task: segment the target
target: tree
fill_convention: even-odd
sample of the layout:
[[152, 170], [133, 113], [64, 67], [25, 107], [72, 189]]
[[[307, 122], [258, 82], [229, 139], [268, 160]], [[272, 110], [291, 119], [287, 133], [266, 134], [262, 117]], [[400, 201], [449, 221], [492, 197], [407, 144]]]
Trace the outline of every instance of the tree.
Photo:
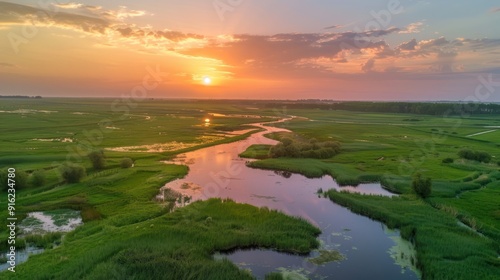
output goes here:
[[476, 159], [475, 158], [474, 151], [473, 151], [469, 149], [463, 149], [458, 152], [458, 156], [461, 158], [472, 160]]
[[85, 168], [79, 165], [71, 164], [66, 164], [62, 166], [61, 165], [60, 171], [62, 178], [68, 183], [75, 183], [79, 182], [82, 178], [86, 176]]
[[422, 174], [418, 173], [417, 173], [413, 176], [412, 187], [413, 191], [418, 195], [423, 198], [424, 198], [428, 197], [431, 193], [432, 187], [432, 183], [431, 178], [423, 178]]
[[88, 154], [88, 156], [91, 162], [94, 169], [99, 170], [104, 169], [105, 165], [105, 158], [104, 151], [102, 150], [97, 150], [99, 151], [94, 151]]
[[133, 166], [133, 160], [129, 158], [123, 158], [120, 164], [121, 167], [124, 168], [129, 168]]

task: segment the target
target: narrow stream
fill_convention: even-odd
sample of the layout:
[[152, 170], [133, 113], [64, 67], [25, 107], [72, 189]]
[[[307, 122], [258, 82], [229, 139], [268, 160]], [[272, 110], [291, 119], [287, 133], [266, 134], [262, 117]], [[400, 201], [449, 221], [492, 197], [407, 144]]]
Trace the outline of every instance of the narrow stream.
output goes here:
[[244, 140], [206, 148], [180, 155], [170, 163], [189, 165], [189, 172], [186, 177], [166, 184], [161, 190], [172, 189], [184, 195], [193, 197], [191, 201], [214, 197], [229, 198], [241, 203], [247, 203], [260, 207], [264, 206], [281, 211], [290, 215], [303, 217], [320, 228], [322, 232], [319, 238], [322, 244], [320, 250], [339, 253], [344, 259], [320, 264], [313, 264], [310, 259], [319, 255], [320, 251], [314, 251], [308, 256], [299, 256], [275, 252], [271, 250], [238, 250], [234, 252], [216, 254], [214, 258], [227, 258], [243, 269], [249, 269], [256, 278], [261, 279], [270, 272], [280, 271], [296, 279], [419, 279], [418, 275], [412, 267], [411, 259], [416, 257], [413, 247], [399, 237], [399, 232], [387, 230], [384, 224], [354, 213], [317, 194], [318, 189], [328, 190], [332, 188], [377, 195], [392, 196], [393, 194], [385, 190], [378, 184], [363, 184], [356, 187], [339, 187], [331, 177], [327, 176], [320, 178], [310, 179], [298, 174], [248, 168], [245, 164], [246, 159], [239, 158], [239, 154], [252, 144], [276, 144], [276, 141], [266, 138], [262, 135], [273, 132], [288, 131], [282, 128], [270, 127], [261, 124], [253, 124], [267, 131], [256, 133]]

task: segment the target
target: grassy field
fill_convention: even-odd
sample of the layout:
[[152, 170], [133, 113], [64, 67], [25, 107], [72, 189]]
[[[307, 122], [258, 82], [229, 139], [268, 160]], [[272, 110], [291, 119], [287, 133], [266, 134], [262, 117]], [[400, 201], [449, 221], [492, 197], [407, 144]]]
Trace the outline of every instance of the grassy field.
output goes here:
[[[292, 130], [291, 138], [341, 142], [341, 153], [329, 159], [292, 158], [268, 158], [269, 145], [253, 145], [241, 156], [262, 159], [249, 164], [254, 167], [295, 172], [311, 177], [330, 175], [343, 185], [355, 185], [361, 182], [380, 181], [388, 190], [403, 194], [398, 198], [364, 196], [330, 191], [324, 193], [333, 201], [400, 230], [417, 247], [418, 265], [426, 279], [494, 279], [500, 272], [500, 206], [497, 199], [500, 194], [499, 140], [497, 131], [470, 137], [500, 124], [500, 117], [474, 116], [468, 118], [301, 109], [266, 108], [250, 101], [200, 101], [146, 100], [133, 106], [112, 107], [114, 100], [98, 99], [4, 99], [0, 105], [0, 170], [15, 167], [19, 176], [24, 172], [28, 183], [17, 190], [16, 215], [21, 220], [28, 212], [63, 209], [81, 210], [85, 224], [66, 236], [31, 237], [27, 240], [50, 249], [50, 241], [62, 242], [60, 246], [30, 258], [30, 262], [16, 267], [18, 279], [61, 279], [78, 278], [95, 279], [135, 277], [134, 279], [231, 279], [238, 278], [251, 279], [251, 275], [227, 261], [214, 261], [211, 257], [212, 252], [243, 247], [261, 247], [296, 253], [305, 253], [318, 246], [316, 238], [320, 231], [303, 220], [289, 217], [277, 212], [215, 199], [197, 203], [170, 213], [170, 208], [153, 200], [160, 186], [187, 173], [187, 167], [160, 163], [181, 152], [241, 139], [249, 135], [227, 136], [227, 132], [249, 128], [246, 124], [270, 120], [287, 114], [301, 117], [278, 125]], [[424, 200], [415, 197], [410, 189], [411, 177], [416, 171], [433, 180], [433, 190], [430, 197]], [[65, 184], [60, 177], [59, 166], [66, 162], [78, 163], [85, 167], [87, 175], [80, 183]], [[459, 158], [457, 152], [465, 148], [492, 154], [492, 162], [480, 163]], [[106, 169], [95, 171], [86, 156], [93, 149], [105, 149]], [[124, 157], [133, 159], [134, 167], [126, 169], [119, 167]], [[44, 181], [39, 187], [34, 185], [35, 172], [43, 173]], [[1, 231], [0, 248], [6, 249], [7, 232]], [[115, 149], [129, 146], [140, 147], [135, 151]], [[0, 211], [0, 219], [7, 220], [7, 211]], [[268, 279], [281, 279], [274, 272]], [[1, 200], [0, 207], [7, 209], [5, 200]], [[444, 158], [452, 158], [450, 163], [442, 163]], [[8, 196], [2, 188], [2, 197]], [[4, 271], [0, 277], [8, 277]]]
[[[207, 102], [151, 100], [145, 101], [126, 112], [112, 111], [112, 100], [72, 99], [5, 100], [0, 105], [1, 122], [0, 169], [15, 167], [18, 180], [23, 172], [28, 179], [28, 184], [16, 190], [16, 216], [21, 220], [28, 212], [64, 209], [80, 210], [85, 224], [62, 238], [60, 234], [42, 236], [28, 236], [17, 240], [18, 250], [27, 243], [48, 248], [43, 254], [31, 256], [29, 262], [16, 267], [15, 279], [122, 279], [131, 277], [135, 279], [252, 279], [252, 275], [227, 261], [215, 261], [211, 256], [214, 252], [240, 248], [261, 247], [292, 253], [306, 253], [317, 247], [319, 230], [304, 220], [290, 217], [278, 212], [216, 199], [194, 203], [189, 206], [170, 213], [170, 206], [152, 200], [166, 182], [185, 176], [188, 170], [186, 166], [168, 165], [160, 162], [178, 153], [246, 138], [249, 134], [227, 136], [223, 133], [250, 128], [246, 124], [264, 121], [279, 117], [269, 109], [269, 117], [260, 118], [262, 111], [249, 110], [237, 103], [221, 104]], [[87, 175], [81, 182], [73, 184], [63, 183], [58, 168], [65, 162], [79, 163], [85, 167]], [[152, 145], [158, 143], [177, 143], [171, 150], [148, 152], [119, 152], [106, 149], [134, 145]], [[102, 170], [94, 170], [85, 154], [94, 149], [103, 149], [106, 156], [106, 167]], [[44, 181], [40, 187], [31, 183], [34, 172], [43, 172]], [[134, 159], [134, 166], [128, 169], [120, 168], [120, 162], [125, 156]], [[1, 231], [0, 237], [1, 250], [7, 250], [7, 232]], [[12, 272], [2, 272], [0, 278], [10, 278]], [[0, 211], [0, 218], [6, 221], [7, 211]], [[1, 200], [0, 207], [7, 209], [6, 200]], [[52, 242], [62, 243], [52, 250]], [[186, 147], [178, 143], [194, 144]], [[211, 119], [206, 125], [205, 118]]]
[[[262, 111], [244, 109], [246, 105], [232, 104], [203, 103], [194, 101], [148, 100], [128, 106], [123, 102], [113, 105], [116, 100], [108, 99], [4, 99], [0, 105], [0, 115], [2, 119], [0, 126], [0, 166], [16, 166], [23, 169], [31, 170], [46, 167], [46, 162], [63, 161], [71, 156], [72, 162], [86, 155], [90, 148], [115, 148], [141, 145], [144, 152], [146, 145], [165, 144], [165, 151], [189, 147], [194, 147], [226, 138], [223, 133], [248, 128], [245, 124], [270, 120], [270, 118], [259, 118], [263, 115], [278, 117], [272, 110]], [[204, 119], [210, 119], [210, 124], [206, 125]]]

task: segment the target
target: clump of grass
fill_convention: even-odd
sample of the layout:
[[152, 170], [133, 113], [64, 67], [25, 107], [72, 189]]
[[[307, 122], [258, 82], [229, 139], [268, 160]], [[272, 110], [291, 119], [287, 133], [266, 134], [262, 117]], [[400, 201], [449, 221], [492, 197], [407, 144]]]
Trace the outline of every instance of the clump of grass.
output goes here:
[[62, 233], [58, 232], [51, 232], [53, 233], [48, 233], [41, 235], [35, 234], [37, 235], [28, 235], [24, 237], [26, 243], [32, 246], [39, 248], [49, 249], [53, 247], [55, 245], [59, 245], [61, 242]]
[[269, 158], [269, 152], [272, 146], [270, 145], [265, 145], [255, 144], [250, 146], [242, 153], [238, 155], [243, 158], [247, 158], [262, 159]]
[[340, 176], [335, 178], [336, 182], [340, 185], [338, 186], [357, 186], [361, 183], [357, 178], [341, 177]]

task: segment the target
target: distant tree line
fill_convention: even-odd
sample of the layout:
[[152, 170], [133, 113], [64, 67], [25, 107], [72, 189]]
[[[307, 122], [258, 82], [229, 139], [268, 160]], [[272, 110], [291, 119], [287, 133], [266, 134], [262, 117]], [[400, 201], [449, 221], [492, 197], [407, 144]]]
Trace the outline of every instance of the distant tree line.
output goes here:
[[269, 154], [270, 156], [275, 158], [280, 157], [305, 158], [313, 158], [324, 159], [332, 157], [340, 152], [340, 143], [333, 141], [318, 142], [316, 139], [312, 139], [308, 142], [304, 141], [299, 141], [288, 137], [281, 138], [281, 142], [271, 148]]
[[0, 98], [22, 98], [20, 99], [27, 98], [33, 98], [40, 99], [43, 97], [39, 96], [31, 96], [15, 95], [9, 95], [3, 96], [5, 95], [0, 95]]
[[433, 103], [405, 102], [353, 102], [309, 101], [297, 101], [269, 102], [264, 105], [269, 108], [280, 108], [284, 106], [290, 109], [309, 109], [332, 110], [340, 110], [366, 112], [395, 113], [423, 114], [426, 115], [441, 115], [445, 114], [452, 115], [477, 114], [500, 114], [500, 104], [488, 103], [441, 103], [437, 102]]

